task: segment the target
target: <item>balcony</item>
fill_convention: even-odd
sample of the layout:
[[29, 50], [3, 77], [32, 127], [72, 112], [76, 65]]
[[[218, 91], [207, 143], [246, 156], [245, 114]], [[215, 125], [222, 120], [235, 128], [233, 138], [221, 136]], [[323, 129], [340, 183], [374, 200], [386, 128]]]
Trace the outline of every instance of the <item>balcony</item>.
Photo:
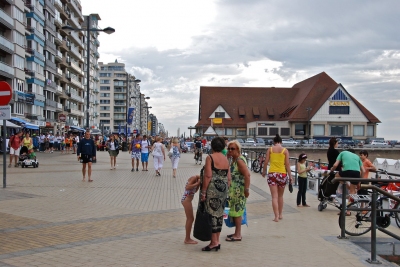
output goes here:
[[37, 72], [35, 72], [35, 76], [34, 74], [35, 78], [36, 78], [42, 81], [45, 81], [45, 76]]
[[63, 9], [63, 8], [62, 4], [60, 0], [54, 0], [54, 5], [56, 9], [57, 7], [58, 11], [59, 11]]
[[56, 108], [58, 103], [55, 101], [48, 99], [46, 99], [45, 103], [46, 107], [50, 106], [51, 107]]
[[61, 51], [57, 51], [56, 56], [55, 54], [55, 58], [59, 60], [60, 61], [62, 61], [63, 55]]
[[99, 93], [99, 90], [96, 88], [94, 88], [93, 91], [96, 95], [97, 94]]
[[60, 46], [59, 47], [62, 52], [69, 51], [69, 48], [68, 48], [66, 40], [63, 40]]
[[45, 40], [45, 36], [41, 33], [35, 28], [31, 26], [27, 26], [28, 31], [32, 33], [32, 34], [37, 36], [39, 38], [44, 42]]
[[31, 76], [31, 77], [35, 77], [35, 73], [32, 69], [26, 68], [24, 68], [24, 70], [25, 74]]
[[97, 40], [99, 39], [95, 39], [94, 42], [94, 46], [95, 44], [98, 48], [100, 46], [100, 42]]
[[81, 82], [74, 79], [71, 79], [71, 83], [78, 87], [79, 88], [81, 88], [82, 90], [83, 86]]
[[69, 63], [69, 64], [74, 70], [80, 74], [82, 74], [82, 71], [80, 67], [76, 63], [72, 62]]
[[80, 28], [80, 26], [81, 26], [76, 18], [71, 14], [70, 14], [69, 18], [71, 23], [73, 27]]
[[46, 82], [46, 87], [49, 87], [55, 90], [57, 90], [57, 84], [55, 83], [56, 82], [49, 79], [47, 79]]
[[96, 99], [93, 103], [95, 104], [93, 105], [99, 105], [99, 101], [97, 100]]
[[14, 28], [14, 23], [13, 18], [4, 11], [5, 10], [0, 9], [0, 23], [7, 27], [7, 28], [12, 29]]
[[[75, 2], [76, 1], [71, 0], [72, 1], [68, 1], [68, 3], [71, 9], [75, 11], [75, 13], [80, 14], [82, 13], [81, 7], [78, 6]], [[79, 3], [80, 5], [80, 1], [77, 1]]]
[[45, 0], [45, 7], [46, 9], [52, 11], [49, 13], [55, 14], [55, 8], [52, 2], [48, 0]]
[[70, 113], [71, 113], [78, 116], [83, 117], [84, 116], [84, 112], [80, 111], [81, 110], [71, 109]]
[[48, 20], [46, 20], [45, 23], [45, 27], [46, 27], [51, 30], [54, 35], [56, 33], [56, 29], [55, 24]]
[[1, 75], [5, 76], [9, 78], [14, 78], [14, 68], [0, 61], [0, 75]]
[[63, 40], [61, 34], [60, 33], [56, 33], [55, 38], [54, 39], [57, 44], [61, 45]]
[[83, 46], [78, 34], [77, 33], [72, 31], [70, 34], [70, 35], [75, 42], [81, 46]]
[[45, 43], [45, 47], [47, 47], [44, 49], [49, 50], [50, 48], [50, 53], [51, 51], [54, 55], [56, 53], [57, 49], [56, 50], [56, 45], [49, 40], [47, 39]]
[[61, 18], [57, 17], [55, 17], [54, 22], [54, 24], [58, 26], [58, 27], [62, 27], [63, 26], [63, 22], [62, 22]]
[[95, 64], [94, 66], [96, 70], [99, 70], [100, 68], [98, 64]]
[[14, 52], [14, 45], [11, 41], [0, 35], [0, 49], [10, 54], [13, 54]]
[[[45, 18], [41, 10], [38, 9], [35, 5], [31, 4], [31, 2], [30, 1], [26, 1], [25, 3], [25, 7], [26, 5], [31, 11], [32, 12], [36, 15], [42, 20], [45, 21]], [[27, 16], [30, 17], [32, 16]]]
[[57, 86], [56, 93], [60, 95], [62, 95], [63, 91], [63, 88], [61, 86]]
[[97, 51], [93, 53], [94, 55], [94, 57], [99, 58], [100, 56], [98, 52]]
[[81, 59], [82, 62], [83, 60], [82, 56], [79, 51], [76, 47], [70, 46], [70, 51], [71, 51], [73, 55], [79, 59]]
[[39, 95], [41, 94], [34, 93], [35, 97], [35, 100], [42, 102], [45, 102], [45, 98], [46, 99], [44, 95]]
[[45, 65], [46, 69], [50, 69], [49, 68], [55, 73], [57, 71], [57, 67], [56, 64], [48, 59], [46, 59]]
[[33, 57], [37, 57], [39, 60], [44, 61], [45, 61], [45, 59], [43, 55], [37, 51], [31, 48], [27, 47], [25, 47], [26, 52], [30, 53]]

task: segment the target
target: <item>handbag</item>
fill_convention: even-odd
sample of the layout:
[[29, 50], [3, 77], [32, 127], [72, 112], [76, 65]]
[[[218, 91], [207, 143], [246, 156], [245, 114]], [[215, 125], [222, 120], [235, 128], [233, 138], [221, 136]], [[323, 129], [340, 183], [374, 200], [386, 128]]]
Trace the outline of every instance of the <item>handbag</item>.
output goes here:
[[293, 191], [293, 187], [292, 183], [289, 182], [289, 187], [288, 185], [289, 189], [289, 192], [292, 193]]
[[[199, 194], [198, 208], [197, 209], [196, 216], [194, 224], [193, 232], [193, 236], [197, 239], [201, 241], [209, 241], [211, 240], [212, 232], [212, 226], [211, 215], [206, 211], [206, 207], [205, 202], [201, 201], [201, 194]], [[200, 183], [199, 188], [202, 188], [203, 179], [204, 167], [204, 165], [200, 172]]]
[[[232, 217], [228, 215], [229, 216], [225, 219], [224, 220], [226, 226], [230, 228], [235, 227], [235, 223]], [[242, 216], [242, 220], [241, 225], [245, 225], [248, 226], [247, 219], [247, 210], [245, 207], [244, 212]]]
[[173, 147], [172, 145], [168, 153], [168, 157], [171, 157], [173, 154]]

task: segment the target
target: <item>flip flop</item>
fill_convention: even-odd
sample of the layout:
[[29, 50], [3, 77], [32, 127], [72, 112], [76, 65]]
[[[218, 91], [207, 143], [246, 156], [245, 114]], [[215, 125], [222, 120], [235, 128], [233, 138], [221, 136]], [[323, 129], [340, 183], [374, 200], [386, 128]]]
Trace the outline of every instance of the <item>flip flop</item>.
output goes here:
[[226, 241], [230, 242], [241, 241], [242, 241], [242, 238], [238, 239], [233, 238], [233, 236], [231, 237], [226, 238]]
[[234, 234], [229, 234], [231, 235], [227, 235], [227, 238], [232, 238]]

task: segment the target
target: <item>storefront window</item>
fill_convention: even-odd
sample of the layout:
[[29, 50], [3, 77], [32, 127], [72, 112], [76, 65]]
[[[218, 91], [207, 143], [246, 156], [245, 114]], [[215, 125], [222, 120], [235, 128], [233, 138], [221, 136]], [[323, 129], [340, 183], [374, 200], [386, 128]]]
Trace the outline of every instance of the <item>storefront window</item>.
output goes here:
[[295, 135], [305, 135], [306, 129], [306, 124], [295, 124]]
[[356, 136], [364, 136], [364, 126], [362, 125], [354, 125], [353, 130], [353, 135]]
[[330, 135], [337, 136], [347, 136], [348, 134], [348, 132], [347, 125], [331, 125], [330, 128]]
[[325, 134], [325, 125], [314, 125], [313, 130], [313, 135], [316, 136], [324, 136]]

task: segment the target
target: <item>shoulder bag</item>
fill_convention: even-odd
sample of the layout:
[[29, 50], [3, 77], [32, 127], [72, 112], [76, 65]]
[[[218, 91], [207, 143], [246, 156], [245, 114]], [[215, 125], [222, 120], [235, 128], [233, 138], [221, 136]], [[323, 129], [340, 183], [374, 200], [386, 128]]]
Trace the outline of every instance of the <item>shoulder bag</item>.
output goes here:
[[168, 153], [168, 157], [171, 157], [173, 154], [173, 147], [172, 145]]
[[[206, 210], [205, 202], [201, 201], [201, 195], [199, 192], [199, 197], [198, 206], [196, 214], [196, 218], [195, 220], [193, 232], [193, 236], [197, 239], [201, 241], [210, 241], [211, 239], [212, 231], [212, 227], [211, 216]], [[201, 179], [200, 177], [201, 182], [199, 188], [201, 189], [202, 188], [203, 176], [204, 167], [203, 167], [200, 174]]]

